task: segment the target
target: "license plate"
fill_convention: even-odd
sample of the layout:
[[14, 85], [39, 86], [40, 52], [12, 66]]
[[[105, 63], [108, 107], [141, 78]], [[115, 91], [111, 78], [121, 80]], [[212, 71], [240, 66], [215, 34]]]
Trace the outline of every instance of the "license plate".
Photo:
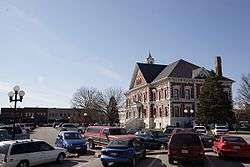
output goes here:
[[240, 149], [240, 146], [233, 146], [233, 149]]
[[209, 143], [213, 142], [211, 141], [213, 140], [208, 140]]
[[188, 152], [188, 150], [181, 150], [181, 153], [187, 154]]
[[81, 147], [76, 147], [77, 150], [81, 149]]

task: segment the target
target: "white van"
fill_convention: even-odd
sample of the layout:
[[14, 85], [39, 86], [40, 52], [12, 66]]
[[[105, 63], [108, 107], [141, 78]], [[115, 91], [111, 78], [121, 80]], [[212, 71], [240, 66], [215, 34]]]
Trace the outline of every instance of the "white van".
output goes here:
[[65, 149], [53, 147], [44, 141], [38, 140], [18, 140], [16, 141], [6, 141], [0, 142], [0, 166], [3, 167], [27, 167], [56, 161], [58, 162], [62, 162], [66, 156], [66, 151]]

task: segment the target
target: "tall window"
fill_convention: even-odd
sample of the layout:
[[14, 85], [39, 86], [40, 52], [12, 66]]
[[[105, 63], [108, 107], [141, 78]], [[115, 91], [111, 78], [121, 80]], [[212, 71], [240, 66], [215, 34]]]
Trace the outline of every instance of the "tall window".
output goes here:
[[165, 115], [167, 118], [168, 114], [168, 107], [165, 107]]
[[174, 89], [173, 94], [174, 92], [174, 100], [178, 100], [179, 98], [179, 90], [178, 89]]
[[185, 99], [191, 100], [190, 99], [190, 89], [185, 89]]
[[162, 117], [162, 108], [160, 106], [159, 111], [159, 117]]
[[179, 106], [175, 106], [174, 109], [174, 117], [180, 117], [180, 107]]

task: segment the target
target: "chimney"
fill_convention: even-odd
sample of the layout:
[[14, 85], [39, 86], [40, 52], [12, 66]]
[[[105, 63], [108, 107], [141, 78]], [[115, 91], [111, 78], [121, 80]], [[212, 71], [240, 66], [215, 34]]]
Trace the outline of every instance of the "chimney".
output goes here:
[[217, 76], [222, 77], [222, 64], [221, 57], [220, 56], [216, 56], [215, 64], [215, 68], [216, 74]]

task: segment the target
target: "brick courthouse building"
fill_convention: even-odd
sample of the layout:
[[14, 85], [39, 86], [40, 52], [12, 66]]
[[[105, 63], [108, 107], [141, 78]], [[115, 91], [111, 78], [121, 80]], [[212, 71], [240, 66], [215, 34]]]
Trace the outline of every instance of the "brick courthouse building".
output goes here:
[[[126, 123], [127, 127], [161, 128], [163, 128], [169, 125], [177, 125], [184, 126], [191, 123], [194, 119], [197, 108], [197, 99], [200, 93], [204, 80], [211, 71], [204, 68], [181, 59], [168, 65], [154, 64], [154, 58], [149, 54], [146, 63], [136, 63], [130, 84], [129, 90], [126, 94], [127, 99], [126, 102]], [[215, 64], [215, 69], [216, 75], [220, 76], [224, 87], [224, 91], [228, 93], [228, 97], [232, 100], [232, 86], [233, 80], [227, 78], [222, 75], [222, 66], [220, 57], [216, 57]], [[186, 108], [186, 114], [184, 111]]]

